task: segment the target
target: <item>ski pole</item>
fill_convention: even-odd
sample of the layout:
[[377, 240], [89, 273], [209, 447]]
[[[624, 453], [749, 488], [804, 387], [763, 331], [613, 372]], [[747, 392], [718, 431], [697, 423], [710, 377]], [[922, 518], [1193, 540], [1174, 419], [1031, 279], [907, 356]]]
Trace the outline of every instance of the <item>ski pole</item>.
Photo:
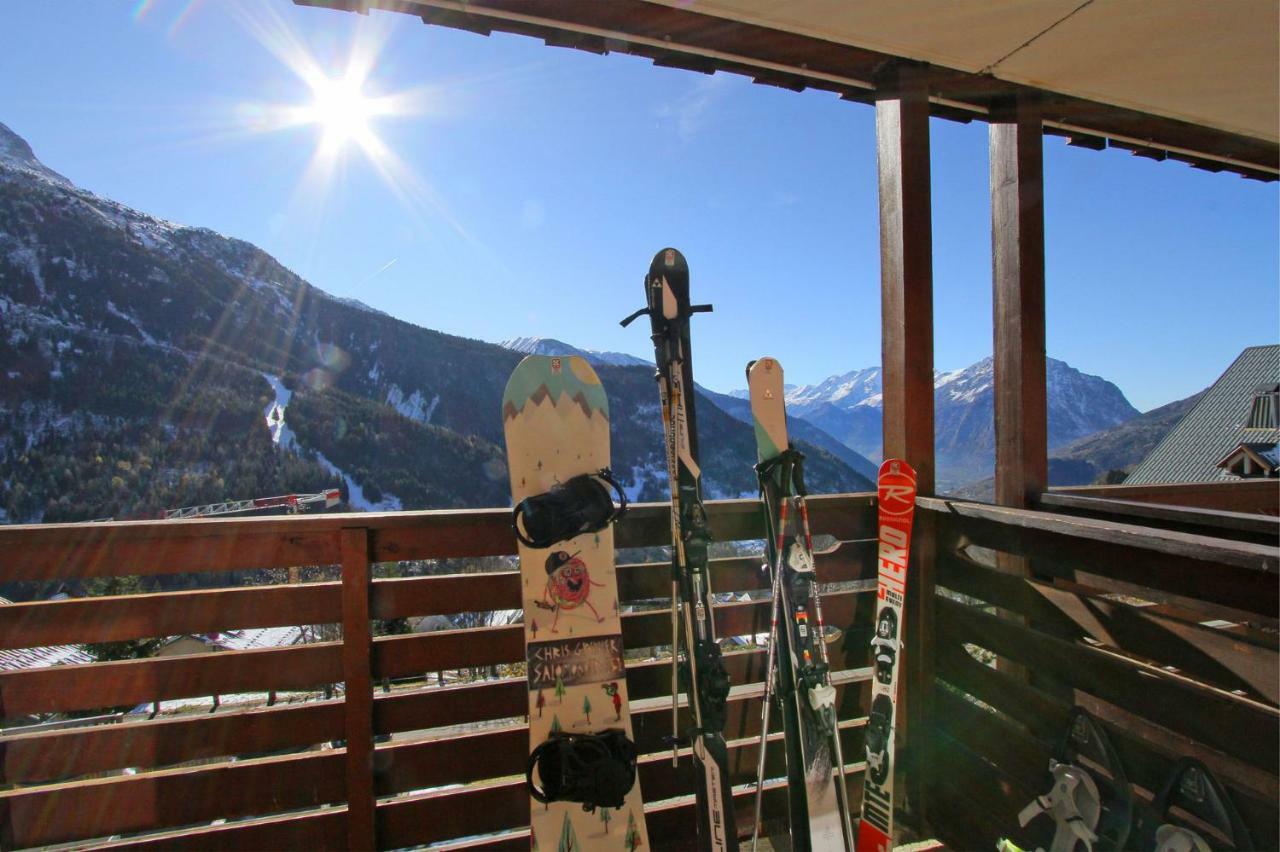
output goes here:
[[[854, 845], [849, 803], [847, 797], [845, 761], [843, 757], [837, 708], [833, 705], [830, 709], [832, 725], [833, 746], [836, 758], [838, 779], [837, 792], [845, 835], [846, 848], [852, 852]], [[802, 469], [801, 465], [796, 465], [794, 484], [806, 549], [812, 556], [813, 550]], [[826, 671], [830, 672], [829, 659], [826, 647], [825, 625], [821, 604], [821, 587], [817, 580], [815, 560], [813, 604], [818, 631], [818, 643], [819, 658]]]
[[[781, 605], [782, 541], [786, 518], [786, 503], [780, 509], [779, 527], [776, 532], [775, 563], [772, 567], [771, 590], [771, 622], [767, 650], [765, 688], [762, 707], [762, 729], [760, 735], [755, 802], [755, 817], [752, 840], [752, 852], [756, 852], [762, 809], [762, 799], [772, 688], [775, 675], [777, 633], [778, 629], [778, 612]], [[772, 518], [772, 511], [767, 507], [767, 493], [765, 498], [768, 517]]]

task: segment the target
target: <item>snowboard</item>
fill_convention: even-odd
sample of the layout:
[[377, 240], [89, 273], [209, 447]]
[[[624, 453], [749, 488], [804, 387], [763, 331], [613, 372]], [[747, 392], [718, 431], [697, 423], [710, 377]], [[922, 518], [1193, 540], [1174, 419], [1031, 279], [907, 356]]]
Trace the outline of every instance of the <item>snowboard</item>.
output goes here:
[[[794, 850], [853, 850], [853, 838], [847, 822], [848, 808], [843, 787], [843, 757], [839, 750], [835, 693], [830, 681], [817, 581], [804, 501], [803, 456], [790, 446], [787, 433], [782, 366], [774, 358], [762, 358], [748, 365], [747, 376], [766, 529], [766, 551], [774, 597], [769, 659], [774, 688], [782, 710], [786, 748], [791, 839]], [[764, 710], [767, 727], [768, 701]], [[763, 770], [763, 747], [759, 758]]]
[[[530, 754], [554, 735], [620, 731], [632, 740], [611, 526], [539, 548], [518, 543], [527, 663]], [[546, 493], [580, 475], [593, 474], [609, 467], [609, 403], [598, 376], [584, 358], [531, 355], [520, 361], [505, 387], [502, 410], [513, 504]], [[531, 844], [533, 849], [636, 851], [649, 845], [638, 777], [620, 809], [601, 807], [588, 811], [575, 801], [539, 802], [531, 799]]]
[[893, 845], [894, 819], [894, 735], [897, 721], [899, 673], [902, 666], [901, 626], [903, 621], [911, 535], [916, 495], [916, 472], [907, 462], [889, 458], [878, 471], [877, 496], [879, 530], [876, 632], [872, 641], [873, 675], [871, 707], [865, 736], [867, 757], [863, 794], [862, 814], [857, 843], [858, 852], [889, 852]]

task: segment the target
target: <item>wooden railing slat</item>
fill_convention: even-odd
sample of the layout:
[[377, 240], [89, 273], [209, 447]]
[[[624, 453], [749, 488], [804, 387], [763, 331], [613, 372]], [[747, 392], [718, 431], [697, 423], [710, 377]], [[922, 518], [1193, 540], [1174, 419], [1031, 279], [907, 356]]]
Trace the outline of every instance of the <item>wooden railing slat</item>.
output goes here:
[[[1101, 649], [1076, 645], [1038, 633], [941, 597], [937, 608], [941, 641], [975, 644], [1034, 669], [1038, 678], [1049, 678], [1065, 686], [1074, 687], [1200, 741], [1275, 775], [1280, 767], [1280, 716], [1275, 708], [1200, 684], [1150, 666], [1143, 666]], [[1198, 707], [1195, 713], [1185, 712], [1185, 707]], [[1240, 737], [1239, 731], [1250, 731], [1249, 737]]]
[[0, 807], [7, 807], [17, 847], [38, 846], [229, 818], [252, 816], [345, 801], [344, 751], [338, 750], [286, 757], [206, 766], [0, 792]]
[[233, 755], [255, 755], [302, 749], [343, 738], [343, 704], [336, 699], [302, 704], [184, 716], [71, 729], [40, 734], [19, 734], [0, 738], [0, 766], [8, 782], [19, 784], [42, 783], [130, 767], [147, 769]]
[[1136, 607], [1090, 594], [1072, 583], [1066, 587], [1004, 574], [951, 557], [940, 560], [941, 582], [949, 588], [1032, 619], [1037, 629], [1070, 642], [1086, 638], [1159, 665], [1172, 665], [1194, 677], [1229, 689], [1241, 689], [1272, 704], [1280, 704], [1280, 653], [1243, 642], [1212, 628], [1158, 616], [1145, 607]]
[[1039, 496], [1036, 508], [1045, 511], [1081, 515], [1101, 520], [1114, 519], [1186, 532], [1270, 544], [1280, 539], [1280, 518], [1247, 513], [1180, 506], [1173, 506], [1119, 499], [1063, 493], [1047, 492]]
[[246, 587], [17, 603], [0, 607], [0, 649], [111, 641], [301, 624], [326, 624], [340, 621], [341, 582], [325, 582], [312, 584]]
[[1213, 537], [1155, 529], [1138, 525], [1099, 521], [1093, 519], [937, 498], [920, 497], [917, 502], [920, 508], [956, 522], [966, 530], [985, 524], [1012, 530], [1046, 534], [1065, 539], [1075, 539], [1132, 550], [1146, 551], [1166, 556], [1187, 558], [1197, 562], [1231, 566], [1274, 575], [1280, 572], [1280, 547], [1246, 542], [1235, 542]]
[[304, 812], [152, 834], [93, 845], [95, 849], [126, 850], [130, 852], [224, 852], [228, 849], [263, 850], [321, 850], [342, 848], [346, 840], [346, 805], [336, 805], [322, 810]]
[[1066, 516], [951, 501], [921, 498], [922, 503], [938, 518], [939, 549], [954, 551], [969, 543], [1034, 559], [1037, 572], [1095, 586], [1097, 576], [1109, 577], [1134, 589], [1132, 593], [1153, 601], [1171, 600], [1184, 606], [1213, 615], [1266, 620], [1274, 625], [1280, 613], [1280, 596], [1275, 595], [1280, 548]]
[[200, 654], [186, 656], [50, 667], [0, 673], [0, 719], [42, 713], [134, 705], [177, 698], [274, 690], [306, 690], [342, 681], [340, 643], [328, 642], [274, 649], [261, 649]]

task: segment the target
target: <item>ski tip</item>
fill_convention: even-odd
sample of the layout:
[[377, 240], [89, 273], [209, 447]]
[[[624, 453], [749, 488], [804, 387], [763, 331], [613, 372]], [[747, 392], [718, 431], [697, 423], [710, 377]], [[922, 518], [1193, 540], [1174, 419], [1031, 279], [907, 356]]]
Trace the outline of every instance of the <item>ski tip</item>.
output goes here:
[[909, 480], [913, 485], [916, 480], [916, 472], [912, 466], [904, 460], [896, 458], [893, 458], [884, 460], [880, 467], [878, 472], [879, 478], [891, 477], [896, 478], [901, 477]]
[[686, 259], [680, 251], [671, 247], [661, 249], [656, 253], [651, 263], [650, 270], [652, 274], [663, 273], [688, 273], [688, 267]]
[[777, 369], [779, 377], [782, 373], [781, 363], [776, 359], [769, 356], [762, 356], [749, 362], [746, 367], [748, 378], [757, 370], [769, 373]]

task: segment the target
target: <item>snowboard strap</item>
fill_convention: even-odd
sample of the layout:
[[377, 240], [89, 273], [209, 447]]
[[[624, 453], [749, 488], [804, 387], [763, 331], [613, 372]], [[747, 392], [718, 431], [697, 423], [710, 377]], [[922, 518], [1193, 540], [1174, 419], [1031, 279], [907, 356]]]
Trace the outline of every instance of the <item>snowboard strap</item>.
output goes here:
[[[621, 808], [636, 779], [637, 749], [621, 729], [609, 729], [598, 733], [582, 734], [560, 733], [554, 734], [531, 752], [527, 766], [526, 781], [531, 797], [541, 803], [564, 801], [581, 803], [585, 811], [594, 811], [596, 807]], [[533, 776], [536, 768], [541, 787], [536, 784]]]
[[1087, 771], [1080, 767], [1054, 760], [1049, 766], [1054, 781], [1049, 793], [1039, 796], [1026, 806], [1018, 815], [1019, 824], [1024, 827], [1040, 814], [1047, 813], [1055, 820], [1056, 829], [1049, 852], [1074, 852], [1080, 843], [1087, 852], [1092, 852], [1093, 844], [1099, 837], [1095, 834], [1101, 811], [1101, 799], [1097, 786]]
[[[526, 498], [513, 508], [512, 524], [516, 537], [527, 546], [536, 549], [545, 549], [578, 535], [599, 531], [621, 518], [625, 513], [627, 506], [626, 494], [607, 467], [593, 473], [576, 476], [563, 483], [557, 483], [547, 492]], [[620, 505], [614, 506], [614, 495]]]
[[1212, 849], [1200, 834], [1185, 827], [1167, 823], [1159, 826], [1155, 834], [1155, 852], [1212, 852]]

